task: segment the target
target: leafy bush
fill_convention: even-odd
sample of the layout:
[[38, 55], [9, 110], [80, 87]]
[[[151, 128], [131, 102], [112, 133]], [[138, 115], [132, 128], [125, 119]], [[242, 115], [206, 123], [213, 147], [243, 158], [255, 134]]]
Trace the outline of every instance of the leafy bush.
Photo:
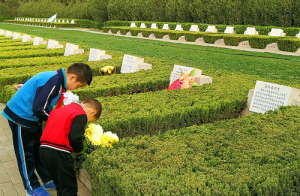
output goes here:
[[300, 39], [296, 38], [279, 38], [277, 41], [278, 46], [279, 50], [291, 52], [296, 52], [300, 47]]
[[250, 36], [244, 35], [240, 35], [232, 34], [234, 35], [230, 34], [227, 34], [223, 35], [223, 37], [225, 45], [234, 46], [238, 46], [240, 42], [242, 42], [248, 40], [248, 37]]
[[272, 43], [276, 43], [278, 39], [278, 37], [264, 36], [250, 36], [248, 37], [249, 45], [253, 48], [265, 49], [268, 44]]

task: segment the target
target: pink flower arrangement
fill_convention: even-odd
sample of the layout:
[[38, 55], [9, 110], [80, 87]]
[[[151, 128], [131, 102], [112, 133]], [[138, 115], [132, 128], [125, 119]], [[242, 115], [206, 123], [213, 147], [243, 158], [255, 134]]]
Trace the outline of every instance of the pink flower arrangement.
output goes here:
[[194, 80], [195, 69], [194, 69], [189, 73], [183, 74], [183, 72], [181, 72], [181, 74], [178, 79], [173, 82], [168, 88], [168, 90], [175, 90], [179, 88], [182, 89], [186, 89], [191, 88], [195, 86], [201, 86], [196, 82]]

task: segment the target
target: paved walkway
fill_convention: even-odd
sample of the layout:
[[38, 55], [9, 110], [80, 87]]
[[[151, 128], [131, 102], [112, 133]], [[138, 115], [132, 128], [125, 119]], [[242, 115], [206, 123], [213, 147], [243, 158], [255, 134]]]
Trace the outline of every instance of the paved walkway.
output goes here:
[[[0, 177], [0, 196], [26, 196], [26, 191], [23, 186], [21, 178], [19, 173], [17, 164], [14, 152], [12, 141], [12, 134], [6, 119], [0, 114]], [[88, 189], [78, 180], [78, 188], [79, 186], [78, 196], [89, 196], [91, 195]], [[48, 191], [52, 196], [56, 196], [57, 194], [55, 190], [50, 190], [52, 191]], [[0, 103], [0, 113], [4, 109], [5, 105]]]

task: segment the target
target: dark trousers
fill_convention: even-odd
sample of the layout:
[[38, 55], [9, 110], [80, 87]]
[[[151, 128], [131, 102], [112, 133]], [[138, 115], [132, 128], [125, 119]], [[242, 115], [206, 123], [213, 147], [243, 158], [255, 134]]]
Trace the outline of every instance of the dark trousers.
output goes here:
[[50, 175], [45, 168], [41, 162], [39, 154], [40, 140], [42, 133], [42, 127], [34, 128], [29, 128], [18, 125], [8, 120], [10, 127], [12, 131], [13, 142], [14, 148], [19, 170], [23, 183], [25, 190], [33, 190], [41, 186], [35, 173], [34, 174], [35, 169], [44, 183], [51, 181], [52, 179]]
[[76, 173], [73, 166], [74, 166], [74, 160], [71, 155], [70, 153], [58, 151], [58, 150], [47, 148], [40, 148], [40, 156], [43, 163], [46, 168], [50, 174], [56, 187], [57, 192], [57, 196], [77, 196], [78, 188], [77, 182]]

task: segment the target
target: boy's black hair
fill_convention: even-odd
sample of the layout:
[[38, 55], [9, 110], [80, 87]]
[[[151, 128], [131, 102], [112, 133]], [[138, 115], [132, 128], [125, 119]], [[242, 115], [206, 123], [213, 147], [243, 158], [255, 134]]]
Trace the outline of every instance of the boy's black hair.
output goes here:
[[77, 80], [75, 80], [82, 83], [86, 83], [85, 82], [89, 85], [91, 84], [92, 80], [92, 71], [88, 64], [80, 63], [74, 63], [67, 69], [67, 73], [75, 74], [77, 76]]
[[97, 100], [92, 98], [88, 99], [82, 101], [83, 104], [87, 104], [88, 106], [89, 107], [90, 107], [96, 110], [97, 111], [94, 115], [94, 116], [97, 120], [100, 116], [102, 112], [102, 107], [101, 103]]

